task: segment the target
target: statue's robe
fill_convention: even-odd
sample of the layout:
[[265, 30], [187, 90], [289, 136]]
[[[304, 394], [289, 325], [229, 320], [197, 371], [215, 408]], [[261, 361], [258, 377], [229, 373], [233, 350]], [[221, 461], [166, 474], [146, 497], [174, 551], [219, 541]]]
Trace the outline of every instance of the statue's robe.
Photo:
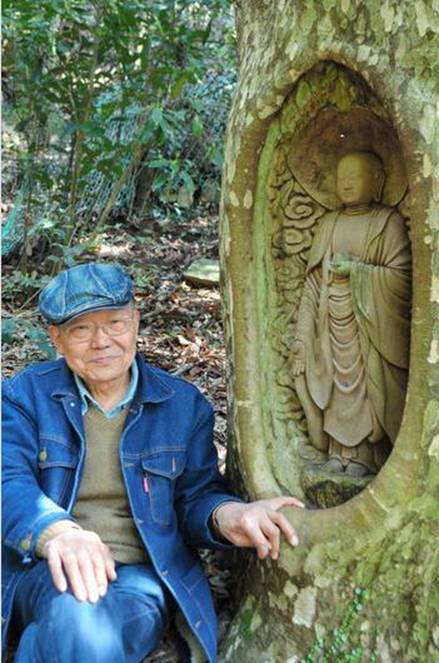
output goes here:
[[[358, 453], [360, 443], [376, 445], [385, 439], [393, 443], [398, 433], [404, 408], [409, 356], [411, 287], [411, 261], [410, 244], [404, 220], [393, 208], [375, 204], [362, 220], [364, 235], [350, 276], [339, 276], [331, 271], [330, 264], [333, 254], [342, 252], [339, 237], [338, 246], [334, 245], [334, 232], [340, 212], [329, 213], [323, 217], [314, 237], [308, 263], [304, 288], [299, 308], [296, 337], [305, 343], [305, 372], [297, 393], [303, 402], [309, 425], [311, 440], [317, 448], [331, 452], [331, 439], [340, 453], [335, 454], [362, 461], [375, 471], [384, 461], [378, 452], [375, 463], [370, 460], [370, 453]], [[357, 220], [352, 216], [352, 233]]]

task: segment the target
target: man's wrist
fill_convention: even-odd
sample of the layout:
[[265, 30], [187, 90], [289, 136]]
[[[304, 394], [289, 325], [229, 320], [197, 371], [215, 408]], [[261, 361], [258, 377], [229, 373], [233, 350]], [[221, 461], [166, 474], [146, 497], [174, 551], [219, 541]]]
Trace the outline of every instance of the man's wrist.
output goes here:
[[220, 526], [217, 517], [218, 512], [222, 505], [216, 507], [212, 513], [211, 517], [211, 521], [214, 532], [217, 536], [222, 536]]
[[236, 500], [228, 500], [223, 502], [214, 509], [211, 515], [211, 523], [214, 533], [220, 538], [225, 538], [223, 533], [218, 519], [218, 515], [220, 511], [225, 505], [230, 504], [241, 504]]
[[76, 522], [69, 520], [60, 520], [49, 526], [41, 533], [38, 539], [35, 550], [37, 556], [41, 558], [45, 558], [45, 548], [49, 542], [53, 540], [55, 537], [64, 532], [73, 529], [83, 529]]

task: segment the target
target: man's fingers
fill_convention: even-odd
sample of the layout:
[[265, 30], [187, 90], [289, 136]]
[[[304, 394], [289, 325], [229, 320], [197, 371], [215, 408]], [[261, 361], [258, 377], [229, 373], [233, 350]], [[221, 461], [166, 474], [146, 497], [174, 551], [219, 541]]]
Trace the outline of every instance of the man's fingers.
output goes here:
[[77, 559], [75, 554], [70, 551], [64, 555], [62, 559], [65, 571], [73, 594], [80, 601], [87, 601], [87, 591], [79, 568]]
[[261, 524], [261, 529], [268, 540], [270, 545], [270, 557], [275, 560], [279, 557], [280, 538], [280, 531], [278, 526], [276, 526], [274, 517], [272, 519], [272, 514], [276, 515], [274, 516], [281, 515], [274, 512], [267, 514], [267, 518], [265, 522]]
[[255, 548], [260, 559], [264, 559], [271, 553], [271, 544], [270, 542], [263, 533], [258, 522], [254, 522], [251, 518], [244, 517], [242, 523], [242, 527], [248, 540], [248, 545]]
[[291, 496], [277, 496], [279, 497], [270, 498], [266, 500], [263, 500], [269, 508], [274, 509], [272, 510], [277, 510], [286, 506], [293, 506], [301, 508], [305, 508], [305, 504], [302, 501], [295, 497]]
[[286, 504], [281, 505], [283, 506], [294, 506], [300, 508], [305, 508], [305, 503], [297, 498], [292, 496], [288, 498], [289, 500], [290, 501]]
[[225, 504], [219, 508], [216, 515], [219, 527], [223, 535], [234, 544], [241, 547], [254, 547], [260, 559], [264, 559], [270, 554], [273, 559], [277, 559], [279, 553], [280, 535], [284, 533], [291, 545], [296, 546], [298, 542], [298, 538], [294, 529], [285, 516], [277, 511], [285, 506], [304, 508], [304, 503], [292, 496], [279, 496], [274, 498], [261, 500], [248, 504]]
[[64, 574], [61, 559], [57, 551], [49, 547], [47, 560], [52, 579], [55, 586], [58, 591], [62, 592], [66, 591], [68, 586], [66, 578]]
[[108, 580], [106, 568], [106, 560], [104, 556], [100, 554], [92, 554], [92, 560], [99, 596], [103, 597], [106, 593], [108, 585]]
[[115, 569], [115, 565], [113, 563], [109, 562], [110, 563], [106, 563], [106, 567], [107, 577], [110, 582], [116, 581], [117, 577], [117, 573]]
[[78, 566], [80, 571], [87, 595], [87, 599], [94, 604], [98, 601], [100, 593], [99, 592], [97, 579], [95, 571], [95, 566], [88, 551], [84, 550], [78, 554]]
[[105, 557], [105, 564], [106, 574], [109, 581], [112, 582], [116, 580], [117, 578], [117, 574], [116, 572], [114, 559], [112, 558], [111, 554], [108, 549], [108, 551]]
[[256, 550], [258, 557], [258, 558], [262, 560], [267, 558], [270, 555], [271, 551], [271, 547], [265, 537], [261, 537], [261, 538], [254, 546]]
[[79, 529], [70, 529], [59, 534], [46, 544], [47, 557], [54, 584], [59, 591], [66, 591], [68, 584], [74, 596], [80, 601], [88, 600], [93, 603], [97, 602], [101, 596], [106, 595], [108, 584], [116, 579], [115, 564], [110, 549], [104, 544], [96, 533]]
[[285, 516], [277, 511], [274, 511], [269, 514], [271, 519], [274, 521], [284, 536], [286, 537], [290, 544], [294, 546], [298, 545], [299, 541], [295, 530], [291, 524]]
[[116, 580], [117, 576], [115, 568], [115, 562], [108, 547], [104, 543], [102, 546], [98, 574], [99, 572], [98, 582], [99, 590], [101, 596], [104, 596], [108, 587], [108, 583]]

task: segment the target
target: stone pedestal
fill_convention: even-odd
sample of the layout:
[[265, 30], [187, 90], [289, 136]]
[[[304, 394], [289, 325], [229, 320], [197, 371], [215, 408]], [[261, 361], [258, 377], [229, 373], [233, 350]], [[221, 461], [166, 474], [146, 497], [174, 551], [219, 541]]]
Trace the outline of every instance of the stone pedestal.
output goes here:
[[303, 487], [306, 503], [313, 507], [324, 508], [334, 507], [344, 503], [362, 491], [370, 482], [374, 477], [373, 473], [363, 477], [354, 477], [348, 476], [344, 473], [329, 473], [323, 469], [323, 465], [314, 464], [305, 467], [302, 473], [301, 482]]

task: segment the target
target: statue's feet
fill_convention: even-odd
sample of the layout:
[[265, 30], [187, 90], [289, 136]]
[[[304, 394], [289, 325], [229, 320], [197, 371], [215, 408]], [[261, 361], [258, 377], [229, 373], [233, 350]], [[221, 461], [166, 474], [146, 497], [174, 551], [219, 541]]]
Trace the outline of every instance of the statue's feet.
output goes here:
[[344, 471], [344, 466], [342, 462], [339, 458], [335, 457], [331, 457], [322, 467], [322, 469], [330, 473], [343, 473]]
[[363, 477], [368, 475], [372, 473], [371, 470], [364, 465], [353, 461], [349, 461], [345, 469], [345, 474], [352, 477]]
[[361, 463], [358, 463], [354, 461], [349, 461], [345, 465], [339, 457], [332, 457], [327, 462], [322, 465], [322, 469], [330, 473], [339, 474], [343, 473], [352, 477], [363, 477], [374, 473], [369, 468]]

